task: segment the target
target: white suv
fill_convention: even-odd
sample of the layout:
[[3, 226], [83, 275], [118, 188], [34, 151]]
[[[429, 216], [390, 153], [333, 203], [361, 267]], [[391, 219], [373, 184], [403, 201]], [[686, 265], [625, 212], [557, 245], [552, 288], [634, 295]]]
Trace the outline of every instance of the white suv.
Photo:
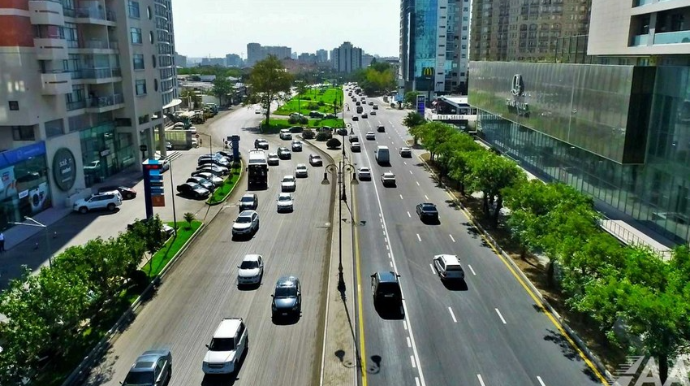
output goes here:
[[92, 210], [104, 210], [113, 211], [122, 204], [122, 194], [118, 191], [111, 191], [109, 192], [103, 192], [98, 194], [94, 194], [87, 199], [80, 199], [75, 202], [73, 206], [73, 210], [82, 213], [86, 213]]
[[230, 374], [237, 371], [237, 366], [240, 360], [248, 349], [248, 330], [242, 318], [224, 318], [217, 328], [210, 343], [207, 346], [208, 350], [204, 358], [202, 369], [205, 374]]

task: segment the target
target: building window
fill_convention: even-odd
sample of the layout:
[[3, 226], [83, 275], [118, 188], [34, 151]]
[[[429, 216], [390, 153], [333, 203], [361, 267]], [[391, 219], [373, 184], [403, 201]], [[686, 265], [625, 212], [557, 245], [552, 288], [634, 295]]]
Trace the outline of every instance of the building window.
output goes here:
[[139, 19], [140, 15], [139, 2], [137, 1], [128, 0], [128, 12], [130, 17], [133, 18]]
[[142, 44], [142, 36], [141, 29], [139, 28], [130, 28], [130, 32], [132, 44]]
[[153, 44], [154, 42], [154, 36], [153, 31], [150, 31], [149, 36], [150, 43]]
[[149, 6], [147, 6], [147, 17], [150, 21], [152, 17], [151, 7]]
[[34, 126], [12, 126], [12, 130], [13, 140], [18, 141], [34, 141], [35, 139], [34, 130]]
[[143, 54], [134, 54], [133, 57], [133, 69], [136, 70], [141, 70], [145, 69], [144, 56]]
[[138, 121], [140, 125], [148, 123], [150, 120], [150, 118], [148, 114], [141, 116], [138, 117]]
[[136, 80], [135, 88], [137, 97], [138, 96], [142, 95], [146, 95], [147, 94], [146, 87], [146, 80]]
[[154, 79], [154, 91], [158, 91], [158, 80], [156, 79]]
[[19, 106], [18, 101], [9, 101], [9, 109], [12, 111], [17, 111], [19, 110]]
[[63, 119], [55, 119], [57, 120], [50, 121], [45, 123], [45, 127], [46, 137], [50, 138], [51, 137], [55, 137], [64, 134], [64, 123]]
[[152, 55], [152, 62], [153, 68], [156, 68], [157, 66], [156, 56], [154, 55]]

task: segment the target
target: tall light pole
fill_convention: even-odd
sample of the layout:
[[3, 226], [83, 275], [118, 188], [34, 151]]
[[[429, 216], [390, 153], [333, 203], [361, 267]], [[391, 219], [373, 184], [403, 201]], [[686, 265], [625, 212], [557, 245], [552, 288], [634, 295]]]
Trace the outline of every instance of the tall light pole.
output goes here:
[[337, 164], [330, 164], [325, 167], [324, 178], [322, 182], [324, 185], [329, 184], [328, 176], [328, 172], [332, 173], [337, 180], [339, 193], [339, 217], [338, 221], [339, 229], [339, 255], [338, 278], [338, 290], [342, 292], [346, 288], [343, 274], [342, 253], [342, 209], [343, 203], [347, 204], [347, 197], [344, 185], [345, 183], [346, 173], [352, 173], [351, 184], [359, 184], [355, 172], [355, 166], [346, 162], [344, 135], [343, 134], [342, 153], [343, 157]]
[[203, 135], [209, 137], [209, 155], [213, 156], [212, 147], [212, 136], [210, 134], [200, 133], [196, 133], [199, 135]]
[[48, 251], [48, 257], [49, 267], [52, 267], [52, 251], [50, 239], [48, 230], [48, 226], [30, 217], [26, 216], [25, 215], [24, 219], [33, 223], [17, 222], [9, 222], [9, 224], [27, 226], [43, 228], [45, 234], [46, 244]]

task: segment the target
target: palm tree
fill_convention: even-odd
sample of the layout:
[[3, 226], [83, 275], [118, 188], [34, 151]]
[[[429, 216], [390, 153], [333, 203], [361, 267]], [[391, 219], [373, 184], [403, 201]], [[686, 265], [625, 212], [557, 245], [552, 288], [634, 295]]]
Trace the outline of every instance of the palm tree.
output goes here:
[[409, 112], [406, 116], [403, 121], [403, 125], [408, 128], [414, 139], [414, 146], [417, 146], [418, 142], [418, 136], [415, 132], [415, 128], [425, 123], [426, 122], [423, 116], [417, 112]]

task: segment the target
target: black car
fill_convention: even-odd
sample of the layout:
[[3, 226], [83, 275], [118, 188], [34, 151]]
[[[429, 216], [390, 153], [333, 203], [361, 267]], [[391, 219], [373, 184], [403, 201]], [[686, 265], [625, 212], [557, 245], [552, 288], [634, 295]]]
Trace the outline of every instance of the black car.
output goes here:
[[438, 221], [438, 213], [436, 205], [432, 203], [421, 203], [416, 206], [416, 212], [421, 220]]
[[302, 145], [301, 141], [297, 140], [296, 140], [292, 142], [291, 147], [293, 152], [301, 152], [302, 150]]
[[291, 159], [291, 153], [289, 149], [285, 147], [279, 147], [277, 153], [279, 158], [284, 160], [287, 159]]
[[354, 142], [359, 142], [359, 137], [357, 135], [353, 134], [349, 136], [349, 142], [353, 143]]
[[301, 289], [299, 279], [293, 276], [282, 276], [276, 283], [272, 304], [272, 314], [273, 318], [291, 316], [299, 316], [301, 312]]
[[239, 209], [240, 211], [249, 210], [256, 210], [258, 207], [259, 200], [257, 195], [253, 193], [248, 193], [243, 195], [239, 203]]
[[361, 116], [363, 119], [368, 118], [368, 117], [367, 113], [363, 113]]
[[134, 189], [122, 186], [104, 186], [97, 189], [98, 194], [113, 191], [119, 191], [123, 199], [127, 200], [128, 199], [134, 199], [138, 193]]
[[200, 185], [204, 188], [210, 191], [211, 191], [215, 190], [215, 185], [210, 181], [202, 177], [196, 176], [192, 176], [194, 177], [190, 177], [185, 181], [188, 183], [194, 183]]
[[385, 126], [383, 125], [378, 125], [377, 130], [379, 132], [385, 132]]
[[197, 199], [207, 198], [210, 194], [209, 190], [204, 188], [200, 185], [195, 183], [185, 183], [177, 186], [177, 191], [180, 195]]
[[371, 282], [372, 294], [375, 307], [394, 309], [399, 309], [402, 305], [402, 293], [399, 280], [400, 276], [396, 273], [391, 271], [380, 271], [371, 275]]
[[352, 119], [352, 121], [359, 121], [359, 117], [357, 116], [353, 116]]
[[318, 111], [311, 111], [309, 114], [310, 117], [313, 118], [324, 118], [324, 114]]

